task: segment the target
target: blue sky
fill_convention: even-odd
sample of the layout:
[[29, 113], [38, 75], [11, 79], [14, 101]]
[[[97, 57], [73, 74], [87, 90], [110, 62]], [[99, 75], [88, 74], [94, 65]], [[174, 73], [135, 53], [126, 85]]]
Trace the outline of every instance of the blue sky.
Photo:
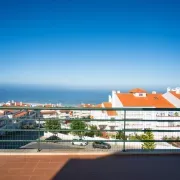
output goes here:
[[110, 88], [108, 89], [127, 87], [156, 87], [179, 86], [180, 68], [180, 2], [171, 0], [167, 1], [151, 0], [142, 1], [98, 0], [29, 0], [19, 0], [13, 1], [7, 0], [0, 2], [0, 65], [1, 69], [0, 78], [0, 84], [26, 84], [54, 86], [77, 88]]

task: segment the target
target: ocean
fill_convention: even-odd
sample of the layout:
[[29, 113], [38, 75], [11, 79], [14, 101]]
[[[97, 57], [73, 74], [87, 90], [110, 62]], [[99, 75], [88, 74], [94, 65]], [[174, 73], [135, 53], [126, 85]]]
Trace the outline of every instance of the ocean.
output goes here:
[[[9, 101], [13, 100], [16, 101], [20, 101], [28, 103], [51, 103], [55, 104], [60, 103], [63, 105], [78, 105], [82, 103], [98, 104], [103, 102], [107, 102], [108, 100], [108, 95], [112, 94], [111, 93], [111, 90], [84, 90], [70, 89], [58, 88], [60, 89], [54, 88], [39, 88], [27, 86], [27, 87], [23, 86], [19, 87], [9, 86], [0, 86], [0, 103]], [[126, 90], [124, 91], [126, 92], [130, 89]], [[165, 88], [164, 91], [165, 93]]]
[[31, 103], [51, 103], [55, 104], [60, 103], [63, 105], [78, 105], [82, 103], [84, 103], [97, 104], [108, 100], [108, 95], [112, 92], [110, 91], [90, 90], [73, 90], [69, 89], [63, 90], [65, 89], [56, 90], [58, 89], [46, 89], [18, 88], [1, 88], [0, 91], [0, 102], [5, 102], [13, 100], [19, 102], [19, 101]]

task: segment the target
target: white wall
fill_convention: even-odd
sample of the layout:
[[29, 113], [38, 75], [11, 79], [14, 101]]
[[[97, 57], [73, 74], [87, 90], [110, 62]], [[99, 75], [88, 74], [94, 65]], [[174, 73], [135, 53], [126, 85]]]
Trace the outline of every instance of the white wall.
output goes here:
[[[94, 110], [96, 111], [91, 111], [91, 117], [92, 115], [94, 119], [108, 119], [108, 117], [105, 111], [103, 112], [99, 110], [100, 111], [98, 111]], [[105, 107], [103, 105], [102, 103], [102, 107]]]
[[112, 100], [113, 104], [112, 102], [112, 107], [114, 108], [118, 107], [116, 108], [120, 107], [119, 108], [123, 107], [123, 105], [119, 99], [117, 95], [118, 94], [112, 94], [113, 98], [112, 96], [113, 102]]
[[112, 99], [111, 95], [109, 95], [108, 102], [112, 103]]
[[57, 115], [55, 113], [54, 115], [48, 114], [43, 114], [43, 118], [46, 118], [44, 119], [49, 118], [57, 118]]
[[92, 114], [91, 111], [84, 111], [76, 110], [78, 111], [73, 111], [73, 116], [76, 117], [81, 118], [82, 117], [86, 117]]

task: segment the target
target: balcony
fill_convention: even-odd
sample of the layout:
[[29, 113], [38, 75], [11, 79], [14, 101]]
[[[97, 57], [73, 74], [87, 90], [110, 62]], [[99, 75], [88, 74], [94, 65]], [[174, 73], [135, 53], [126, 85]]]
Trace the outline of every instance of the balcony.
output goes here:
[[[71, 118], [67, 120], [59, 118], [45, 119], [40, 115], [40, 110], [59, 110], [94, 111], [108, 111], [112, 109], [104, 108], [39, 108], [36, 107], [32, 108], [23, 108], [24, 111], [32, 110], [36, 116], [26, 116], [22, 118], [17, 118], [11, 119], [13, 123], [16, 122], [26, 126], [14, 126], [14, 128], [7, 128], [10, 126], [2, 126], [6, 128], [0, 128], [0, 168], [1, 175], [0, 179], [31, 179], [55, 180], [60, 179], [84, 179], [88, 180], [93, 179], [122, 179], [131, 180], [135, 177], [136, 179], [143, 180], [161, 179], [165, 180], [174, 179], [179, 179], [179, 172], [177, 168], [179, 164], [180, 142], [180, 121], [179, 117], [173, 117], [163, 118], [154, 116], [154, 112], [159, 111], [175, 111], [179, 113], [180, 109], [136, 109], [136, 111], [142, 111], [148, 114], [149, 119], [145, 116], [138, 118], [136, 115], [133, 119], [134, 111], [130, 119], [132, 109], [123, 109], [117, 108], [112, 110], [120, 111], [121, 116], [111, 119], [93, 119], [88, 117], [75, 118]], [[104, 146], [97, 146], [99, 143], [105, 144]], [[72, 125], [75, 121], [77, 124], [74, 127]], [[110, 144], [110, 148], [107, 148], [106, 144]], [[22, 109], [10, 107], [10, 109]], [[50, 138], [55, 135], [56, 139]], [[77, 128], [78, 121], [81, 122]], [[4, 119], [6, 122], [10, 119]], [[83, 143], [87, 143], [84, 147]], [[96, 146], [94, 149], [94, 143]]]
[[[174, 109], [138, 108], [81, 108], [51, 107], [47, 108], [37, 107], [29, 108], [31, 107], [7, 107], [11, 110], [23, 110], [23, 112], [31, 110], [33, 116], [26, 115], [26, 116], [11, 119], [12, 123], [10, 123], [8, 118], [2, 118], [6, 123], [5, 128], [0, 128], [0, 148], [1, 152], [5, 152], [10, 149], [13, 151], [20, 151], [29, 152], [40, 151], [45, 153], [48, 152], [66, 152], [96, 153], [94, 152], [103, 153], [140, 153], [149, 152], [147, 153], [179, 152], [180, 148], [180, 117], [160, 116], [155, 116], [156, 113], [163, 112], [180, 112], [178, 108]], [[74, 117], [66, 119], [60, 117], [54, 118], [43, 118], [40, 113], [41, 110], [52, 110], [57, 111], [61, 110], [65, 111], [86, 112], [85, 114], [97, 114], [98, 120], [95, 115], [94, 118], [83, 116], [79, 118]], [[92, 144], [97, 141], [107, 143], [112, 147], [109, 149], [93, 148]], [[118, 111], [116, 118], [110, 118], [103, 115], [101, 119], [98, 115], [102, 112], [113, 111]], [[77, 142], [83, 137], [82, 143], [87, 142], [88, 146], [73, 146], [71, 141], [75, 138]], [[55, 127], [56, 128], [47, 129], [46, 124], [47, 121], [54, 123], [55, 121], [59, 123], [59, 128]], [[81, 127], [72, 129], [70, 125], [78, 121], [85, 125], [82, 130]], [[56, 135], [60, 140], [46, 140], [51, 136]], [[155, 148], [143, 148], [143, 145], [153, 144]], [[151, 137], [145, 137], [149, 132]], [[92, 125], [96, 127], [95, 129], [91, 129]], [[4, 107], [0, 107], [3, 111]]]

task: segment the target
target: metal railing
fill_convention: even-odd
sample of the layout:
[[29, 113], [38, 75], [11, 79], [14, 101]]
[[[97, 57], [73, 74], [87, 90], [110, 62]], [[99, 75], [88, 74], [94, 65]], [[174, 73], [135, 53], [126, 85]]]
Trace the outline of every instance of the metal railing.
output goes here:
[[[30, 110], [37, 114], [33, 118], [31, 117], [25, 116], [21, 118], [8, 118], [8, 116], [3, 117], [0, 122], [4, 121], [5, 125], [0, 127], [0, 151], [6, 151], [7, 149], [26, 150], [32, 150], [45, 151], [50, 150], [79, 152], [90, 151], [108, 151], [115, 152], [119, 151], [123, 152], [130, 151], [161, 151], [163, 152], [167, 150], [179, 152], [180, 148], [180, 116], [166, 117], [154, 115], [158, 112], [162, 112], [166, 113], [171, 112], [175, 112], [180, 114], [180, 108], [90, 108], [68, 107], [54, 107], [50, 108], [38, 107], [0, 107], [1, 110], [23, 110], [27, 111]], [[63, 110], [72, 111], [77, 111], [81, 112], [86, 111], [89, 117], [63, 118], [59, 116], [52, 118], [43, 118], [40, 112], [42, 110], [54, 110], [59, 111]], [[108, 111], [117, 111], [118, 115], [112, 119], [106, 119], [110, 116], [102, 116], [100, 118], [98, 113], [92, 120], [92, 112], [106, 112]], [[83, 122], [86, 127], [81, 128], [80, 126], [75, 128], [72, 127], [73, 122]], [[133, 117], [138, 110], [143, 117]], [[53, 125], [56, 120], [61, 125], [57, 129], [57, 124]], [[51, 125], [47, 126], [47, 121], [51, 121]], [[92, 126], [96, 126], [98, 128], [91, 129]], [[108, 146], [109, 144], [111, 148], [109, 150]], [[146, 116], [146, 112], [150, 113]]]

